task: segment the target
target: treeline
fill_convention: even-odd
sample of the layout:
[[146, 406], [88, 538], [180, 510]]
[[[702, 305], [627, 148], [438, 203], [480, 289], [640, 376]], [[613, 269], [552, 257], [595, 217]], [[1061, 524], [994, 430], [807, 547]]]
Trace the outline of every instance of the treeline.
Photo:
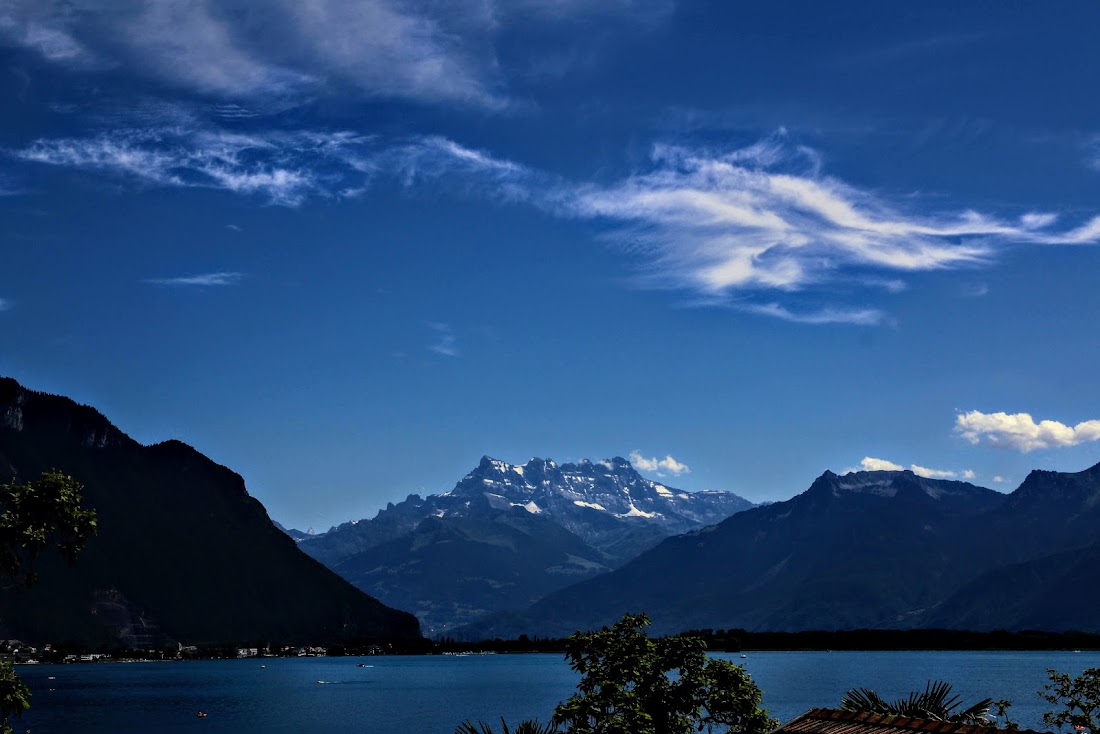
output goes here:
[[1001, 630], [988, 632], [940, 629], [891, 630], [867, 629], [832, 631], [772, 632], [750, 632], [740, 629], [720, 630], [692, 630], [683, 634], [703, 638], [711, 651], [741, 652], [747, 650], [1033, 650], [1049, 650], [1100, 649], [1100, 635], [1080, 632], [1008, 631]]
[[[751, 632], [741, 629], [690, 630], [679, 635], [703, 638], [709, 651], [728, 652], [801, 650], [857, 650], [861, 651], [924, 650], [1100, 650], [1100, 635], [1082, 632], [1004, 631], [981, 632], [940, 629], [892, 630], [867, 629], [832, 631], [774, 632]], [[564, 652], [567, 642], [563, 639], [521, 636], [516, 640], [495, 639], [476, 642], [459, 642], [444, 637], [433, 645], [433, 652]]]

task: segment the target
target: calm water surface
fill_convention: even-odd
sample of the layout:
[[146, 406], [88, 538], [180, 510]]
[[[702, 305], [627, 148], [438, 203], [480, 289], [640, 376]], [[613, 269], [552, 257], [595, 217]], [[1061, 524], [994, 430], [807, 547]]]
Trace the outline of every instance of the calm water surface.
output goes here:
[[[288, 732], [362, 732], [399, 731], [405, 734], [451, 734], [459, 722], [467, 718], [498, 722], [502, 714], [512, 724], [524, 718], [548, 719], [556, 704], [570, 695], [578, 679], [559, 655], [494, 655], [345, 658], [317, 658], [48, 666], [21, 666], [18, 671], [33, 691], [32, 708], [15, 729], [35, 734], [181, 732], [260, 734]], [[986, 696], [1013, 700], [1013, 717], [1025, 726], [1041, 728], [1041, 714], [1048, 707], [1037, 698], [1048, 667], [1078, 675], [1085, 667], [1100, 667], [1100, 653], [1034, 652], [763, 652], [718, 656], [744, 664], [764, 691], [765, 706], [783, 721], [815, 706], [835, 706], [848, 687], [872, 687], [888, 698], [924, 686], [925, 680], [939, 678], [951, 682], [967, 704]], [[200, 709], [209, 713], [205, 719], [195, 716]]]

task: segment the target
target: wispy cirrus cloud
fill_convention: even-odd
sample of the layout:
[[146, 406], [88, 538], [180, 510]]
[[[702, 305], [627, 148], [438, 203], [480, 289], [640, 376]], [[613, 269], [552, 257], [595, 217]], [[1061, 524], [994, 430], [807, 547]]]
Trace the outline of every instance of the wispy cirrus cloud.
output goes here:
[[91, 169], [127, 176], [152, 185], [215, 188], [242, 194], [258, 194], [276, 204], [297, 206], [309, 195], [329, 193], [333, 187], [326, 176], [341, 178], [346, 174], [329, 171], [329, 167], [347, 168], [352, 151], [364, 139], [347, 133], [277, 132], [243, 134], [212, 130], [177, 128], [146, 130], [119, 130], [89, 138], [42, 139], [21, 150], [14, 151], [15, 156], [27, 161], [81, 169]]
[[364, 195], [382, 178], [409, 188], [453, 185], [460, 193], [527, 204], [557, 216], [604, 224], [604, 236], [619, 244], [636, 266], [634, 282], [641, 287], [679, 291], [692, 304], [727, 307], [797, 323], [871, 326], [895, 322], [876, 298], [907, 289], [906, 274], [986, 267], [994, 262], [1000, 249], [1009, 244], [1092, 245], [1100, 242], [1100, 215], [1072, 227], [1060, 227], [1055, 213], [1026, 211], [1012, 219], [967, 209], [950, 213], [915, 211], [912, 198], [895, 200], [824, 174], [821, 154], [790, 142], [783, 132], [750, 146], [722, 152], [658, 145], [644, 170], [605, 184], [570, 181], [437, 135], [390, 139], [347, 131], [280, 130], [239, 133], [216, 128], [182, 124], [150, 130], [118, 130], [88, 138], [43, 139], [10, 154], [27, 161], [110, 172], [159, 186], [207, 187], [262, 197], [274, 205], [299, 206], [312, 197], [346, 198]]
[[973, 410], [956, 416], [954, 432], [974, 445], [983, 444], [1014, 449], [1023, 453], [1028, 453], [1034, 450], [1074, 446], [1083, 443], [1100, 440], [1100, 419], [1088, 420], [1072, 426], [1053, 420], [1043, 420], [1036, 422], [1029, 413], [1008, 414], [1004, 412], [986, 413]]
[[[977, 476], [974, 471], [968, 469], [959, 471], [954, 470], [936, 469], [914, 464], [910, 464], [908, 470], [920, 477], [935, 479], [960, 479], [968, 480], [973, 479]], [[845, 474], [862, 471], [905, 471], [907, 467], [888, 460], [874, 457], [864, 457], [861, 461], [859, 466], [846, 469], [841, 473]]]
[[182, 276], [147, 279], [143, 282], [160, 286], [184, 286], [215, 287], [237, 285], [245, 277], [244, 273], [223, 271]]
[[1085, 161], [1088, 166], [1096, 171], [1100, 172], [1100, 135], [1095, 135], [1088, 140], [1085, 146]]
[[11, 302], [3, 298], [0, 298], [0, 312], [7, 310], [11, 307]]
[[433, 333], [434, 337], [428, 347], [429, 351], [448, 357], [457, 357], [461, 355], [457, 344], [457, 338], [449, 324], [440, 322], [432, 322], [427, 325]]
[[619, 0], [594, 4], [577, 0], [455, 0], [445, 3], [428, 3], [417, 0], [270, 0], [261, 13], [239, 0], [132, 0], [105, 4], [91, 0], [9, 0], [0, 7], [0, 44], [28, 49], [45, 60], [74, 70], [115, 69], [161, 84], [167, 90], [271, 105], [273, 98], [302, 100], [320, 96], [380, 97], [499, 110], [514, 104], [507, 94], [507, 70], [502, 68], [496, 49], [500, 37], [513, 31], [537, 36], [541, 29], [583, 28], [598, 19], [603, 27], [625, 26], [667, 17], [673, 0]]
[[389, 177], [409, 187], [442, 180], [462, 181], [464, 190], [473, 188], [488, 196], [522, 199], [532, 195], [534, 174], [524, 167], [463, 146], [440, 136], [414, 137], [401, 140], [384, 140], [347, 131], [257, 130], [247, 134], [206, 127], [178, 125], [160, 128], [116, 130], [85, 138], [42, 139], [9, 154], [25, 161], [78, 169], [97, 170], [155, 186], [211, 188], [260, 197], [276, 205], [297, 207], [311, 197], [338, 198], [364, 194], [376, 177]]
[[332, 85], [359, 89], [363, 94], [411, 99], [426, 102], [456, 102], [484, 106], [500, 106], [492, 47], [486, 42], [493, 28], [487, 13], [462, 12], [478, 9], [473, 0], [435, 7], [403, 0], [273, 0], [262, 13], [246, 12], [246, 5], [205, 0], [138, 0], [126, 3], [96, 3], [83, 0], [11, 0], [0, 14], [0, 34], [9, 44], [34, 50], [46, 60], [74, 67], [116, 66], [185, 92], [260, 100], [273, 95], [302, 97], [331, 90]]
[[666, 454], [666, 458], [660, 459], [653, 457], [645, 457], [639, 450], [635, 450], [630, 453], [628, 458], [633, 466], [640, 471], [654, 472], [663, 477], [665, 472], [674, 476], [679, 476], [691, 471], [687, 465], [674, 459], [671, 455]]
[[[822, 174], [820, 155], [789, 143], [782, 131], [770, 139], [745, 148], [722, 152], [656, 145], [648, 168], [611, 185], [580, 187], [570, 203], [575, 214], [616, 224], [614, 235], [647, 261], [641, 279], [642, 284], [685, 290], [705, 302], [724, 303], [793, 321], [871, 325], [884, 321], [884, 314], [876, 308], [843, 307], [832, 304], [794, 311], [792, 294], [810, 294], [842, 282], [852, 284], [868, 274], [902, 287], [897, 277], [908, 273], [976, 267], [993, 261], [998, 245], [1013, 242], [1045, 244], [1094, 244], [1100, 240], [1100, 216], [1069, 230], [1052, 230], [1056, 216], [1032, 211], [1012, 221], [971, 210], [945, 214], [917, 213], [879, 194]], [[784, 303], [759, 298], [768, 292], [788, 294]]]

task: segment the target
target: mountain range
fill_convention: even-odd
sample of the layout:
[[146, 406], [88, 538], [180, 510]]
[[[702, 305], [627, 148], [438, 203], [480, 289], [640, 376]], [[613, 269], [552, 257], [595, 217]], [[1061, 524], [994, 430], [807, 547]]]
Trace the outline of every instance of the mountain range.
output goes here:
[[1100, 465], [1076, 473], [1033, 471], [1013, 493], [1005, 494], [964, 482], [924, 478], [907, 471], [824, 473], [791, 500], [758, 506], [727, 492], [685, 492], [642, 477], [623, 458], [562, 464], [538, 458], [518, 466], [486, 457], [449, 491], [389, 504], [372, 519], [344, 524], [318, 536], [280, 528], [248, 493], [241, 477], [177, 440], [144, 447], [124, 434], [95, 409], [0, 378], [0, 481], [30, 481], [51, 468], [70, 474], [85, 486], [86, 504], [97, 511], [100, 529], [72, 569], [48, 553], [38, 559], [40, 582], [32, 589], [0, 589], [0, 637], [146, 647], [169, 644], [316, 643], [419, 638], [418, 616], [429, 634], [466, 638], [562, 635], [611, 623], [625, 612], [647, 611], [658, 634], [698, 628], [788, 631], [881, 628], [1023, 629], [1100, 631], [1093, 609], [1100, 600], [1094, 572], [1100, 562]]
[[7, 588], [0, 590], [0, 637], [37, 641], [157, 647], [177, 641], [186, 644], [230, 644], [248, 642], [299, 644], [419, 638], [419, 626], [414, 616], [382, 605], [306, 555], [270, 521], [263, 506], [249, 495], [240, 476], [177, 440], [144, 447], [126, 435], [95, 410], [66, 398], [27, 390], [11, 378], [0, 378], [0, 481], [31, 481], [50, 468], [64, 471], [84, 485], [85, 504], [97, 512], [100, 527], [72, 569], [48, 553], [39, 558], [39, 581], [33, 589]]
[[453, 632], [458, 637], [475, 638], [532, 634], [557, 636], [610, 623], [627, 611], [645, 611], [653, 618], [655, 631], [668, 633], [694, 628], [777, 630], [939, 627], [977, 629], [1100, 630], [1100, 621], [1089, 611], [1096, 600], [1095, 563], [1100, 560], [1100, 467], [1076, 473], [1034, 471], [1010, 496], [963, 482], [929, 479], [904, 471], [824, 473], [807, 490], [789, 500], [741, 512], [716, 525], [668, 539], [619, 568], [549, 595], [522, 612], [498, 614]]
[[289, 529], [301, 548], [368, 593], [389, 604], [415, 612], [429, 634], [439, 634], [490, 613], [521, 608], [558, 589], [621, 565], [665, 538], [709, 525], [754, 505], [749, 501], [725, 491], [686, 492], [643, 477], [624, 458], [561, 464], [537, 458], [516, 466], [487, 456], [449, 491], [424, 497], [413, 495], [380, 511], [374, 519], [345, 523], [323, 534], [311, 536]]

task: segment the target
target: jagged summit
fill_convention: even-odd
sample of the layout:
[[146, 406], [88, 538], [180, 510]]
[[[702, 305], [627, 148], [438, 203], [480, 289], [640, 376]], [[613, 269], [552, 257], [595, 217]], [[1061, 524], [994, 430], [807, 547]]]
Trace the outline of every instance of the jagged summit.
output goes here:
[[366, 591], [396, 606], [414, 610], [429, 631], [435, 634], [488, 613], [521, 606], [573, 582], [619, 566], [667, 537], [717, 523], [752, 504], [732, 493], [717, 491], [690, 493], [644, 478], [623, 457], [558, 464], [551, 459], [536, 457], [518, 465], [486, 455], [449, 490], [422, 498], [415, 494], [380, 511], [373, 519], [346, 523], [318, 537], [298, 538], [300, 547]]
[[551, 459], [536, 457], [517, 465], [486, 455], [449, 490], [423, 498], [411, 494], [404, 502], [389, 505], [372, 520], [343, 524], [327, 533], [301, 542], [304, 550], [326, 563], [335, 563], [338, 559], [411, 531], [418, 523], [428, 517], [451, 518], [487, 517], [493, 513], [519, 509], [554, 521], [608, 556], [609, 563], [619, 563], [665, 537], [716, 523], [753, 504], [732, 493], [720, 491], [686, 492], [642, 477], [628, 460], [620, 456], [594, 461], [588, 459], [559, 465]]

